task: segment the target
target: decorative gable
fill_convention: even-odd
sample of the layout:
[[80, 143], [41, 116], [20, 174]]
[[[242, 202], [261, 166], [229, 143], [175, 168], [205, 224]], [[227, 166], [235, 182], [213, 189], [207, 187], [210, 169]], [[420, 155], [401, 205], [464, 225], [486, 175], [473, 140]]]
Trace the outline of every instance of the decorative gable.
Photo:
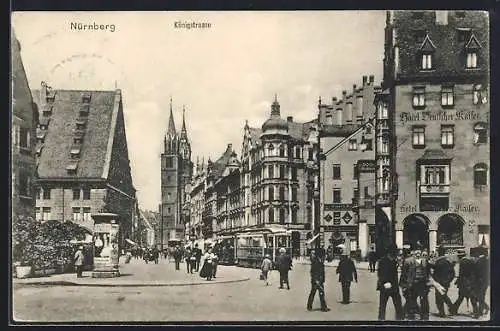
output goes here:
[[481, 48], [481, 46], [474, 34], [472, 34], [469, 40], [465, 46], [466, 49], [469, 50], [476, 50]]
[[434, 52], [436, 48], [436, 47], [430, 38], [428, 34], [427, 34], [420, 48], [420, 51], [426, 53]]

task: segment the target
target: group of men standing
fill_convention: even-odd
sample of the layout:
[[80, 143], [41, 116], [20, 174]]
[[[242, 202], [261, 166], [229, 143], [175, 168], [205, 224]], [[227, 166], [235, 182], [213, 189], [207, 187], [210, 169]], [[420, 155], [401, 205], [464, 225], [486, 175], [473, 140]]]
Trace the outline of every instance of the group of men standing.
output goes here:
[[[477, 258], [466, 257], [461, 259], [459, 265], [459, 274], [455, 283], [459, 290], [459, 298], [453, 303], [448, 295], [448, 291], [452, 282], [456, 278], [455, 266], [458, 261], [458, 256], [454, 254], [445, 255], [442, 250], [436, 259], [429, 259], [426, 253], [420, 245], [416, 246], [404, 261], [401, 267], [401, 274], [398, 280], [398, 264], [396, 259], [397, 251], [395, 247], [388, 248], [383, 257], [379, 260], [377, 289], [379, 293], [379, 307], [378, 320], [385, 320], [386, 306], [389, 298], [392, 298], [396, 313], [396, 320], [414, 320], [418, 314], [419, 320], [429, 320], [429, 292], [434, 286], [435, 294], [435, 300], [439, 317], [445, 317], [445, 303], [448, 307], [449, 315], [457, 314], [458, 309], [464, 298], [470, 299], [473, 306], [473, 313], [475, 318], [480, 317], [487, 308], [485, 297], [489, 281], [486, 277], [490, 272], [486, 270], [489, 263], [487, 256], [483, 255]], [[400, 287], [405, 302], [403, 306], [400, 292]]]

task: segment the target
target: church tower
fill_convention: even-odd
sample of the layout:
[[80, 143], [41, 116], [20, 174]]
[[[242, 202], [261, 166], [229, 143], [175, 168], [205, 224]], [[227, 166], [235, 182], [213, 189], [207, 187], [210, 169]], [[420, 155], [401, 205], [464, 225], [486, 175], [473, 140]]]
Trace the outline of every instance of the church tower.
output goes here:
[[184, 221], [182, 215], [182, 208], [186, 198], [185, 188], [186, 184], [190, 181], [192, 173], [191, 148], [187, 133], [184, 112], [181, 132], [177, 133], [173, 116], [172, 101], [170, 99], [170, 111], [167, 132], [164, 138], [164, 150], [161, 156], [161, 220], [160, 239], [162, 248], [178, 244], [184, 237]]

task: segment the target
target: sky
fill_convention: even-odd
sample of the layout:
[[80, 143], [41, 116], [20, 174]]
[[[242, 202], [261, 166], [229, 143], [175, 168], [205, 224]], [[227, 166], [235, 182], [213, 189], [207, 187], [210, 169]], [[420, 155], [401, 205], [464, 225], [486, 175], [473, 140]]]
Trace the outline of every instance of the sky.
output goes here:
[[[353, 84], [361, 85], [363, 75], [375, 75], [375, 82], [380, 83], [382, 75], [385, 11], [318, 11], [226, 12], [16, 12], [12, 14], [12, 24], [21, 45], [21, 55], [31, 89], [39, 89], [42, 80], [55, 89], [122, 90], [127, 139], [133, 179], [141, 209], [157, 210], [160, 199], [160, 157], [168, 122], [170, 97], [172, 99], [175, 123], [179, 132], [182, 122], [182, 107], [186, 108], [186, 124], [192, 147], [192, 160], [196, 162], [196, 157], [215, 160], [223, 153], [230, 142], [240, 155], [245, 121], [254, 127], [260, 127], [270, 114], [270, 106], [276, 93], [281, 106], [281, 117], [292, 116], [298, 121], [307, 121], [316, 117], [318, 98], [325, 100], [341, 96], [341, 90], [351, 91]], [[71, 23], [114, 25], [114, 30], [71, 30]], [[184, 29], [175, 27], [175, 22], [193, 22], [209, 22], [212, 27], [204, 29]]]

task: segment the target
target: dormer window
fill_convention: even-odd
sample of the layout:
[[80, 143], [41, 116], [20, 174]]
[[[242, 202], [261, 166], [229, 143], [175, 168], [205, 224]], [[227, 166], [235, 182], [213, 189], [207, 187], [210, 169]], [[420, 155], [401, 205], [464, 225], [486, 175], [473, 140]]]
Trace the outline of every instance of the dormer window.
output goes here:
[[420, 66], [422, 70], [429, 70], [433, 68], [433, 55], [436, 48], [435, 46], [429, 37], [429, 35], [426, 35], [423, 42], [419, 52], [420, 62]]
[[466, 57], [466, 61], [465, 65], [467, 69], [472, 69], [477, 68], [478, 64], [477, 61], [477, 54], [479, 50], [481, 47], [478, 41], [475, 36], [471, 34], [469, 39], [466, 45], [465, 44]]
[[477, 53], [474, 51], [468, 51], [467, 54], [466, 63], [466, 67], [470, 69], [471, 68], [477, 68]]
[[77, 167], [77, 163], [75, 162], [76, 163], [72, 163], [68, 165], [67, 166], [66, 168], [68, 175], [75, 175], [76, 173]]
[[48, 106], [44, 109], [43, 110], [42, 114], [45, 116], [50, 116], [52, 114], [53, 110], [53, 106]]
[[80, 117], [87, 117], [89, 113], [90, 107], [89, 105], [83, 105], [80, 110]]
[[76, 129], [79, 130], [84, 130], [85, 128], [85, 123], [80, 123], [82, 122], [76, 124]]
[[78, 159], [80, 156], [80, 148], [78, 147], [73, 147], [70, 152], [72, 160], [73, 159]]
[[422, 53], [421, 58], [421, 69], [426, 70], [432, 69], [432, 54], [430, 53]]
[[83, 140], [82, 138], [75, 138], [74, 137], [73, 142], [75, 145], [79, 145], [82, 144]]

